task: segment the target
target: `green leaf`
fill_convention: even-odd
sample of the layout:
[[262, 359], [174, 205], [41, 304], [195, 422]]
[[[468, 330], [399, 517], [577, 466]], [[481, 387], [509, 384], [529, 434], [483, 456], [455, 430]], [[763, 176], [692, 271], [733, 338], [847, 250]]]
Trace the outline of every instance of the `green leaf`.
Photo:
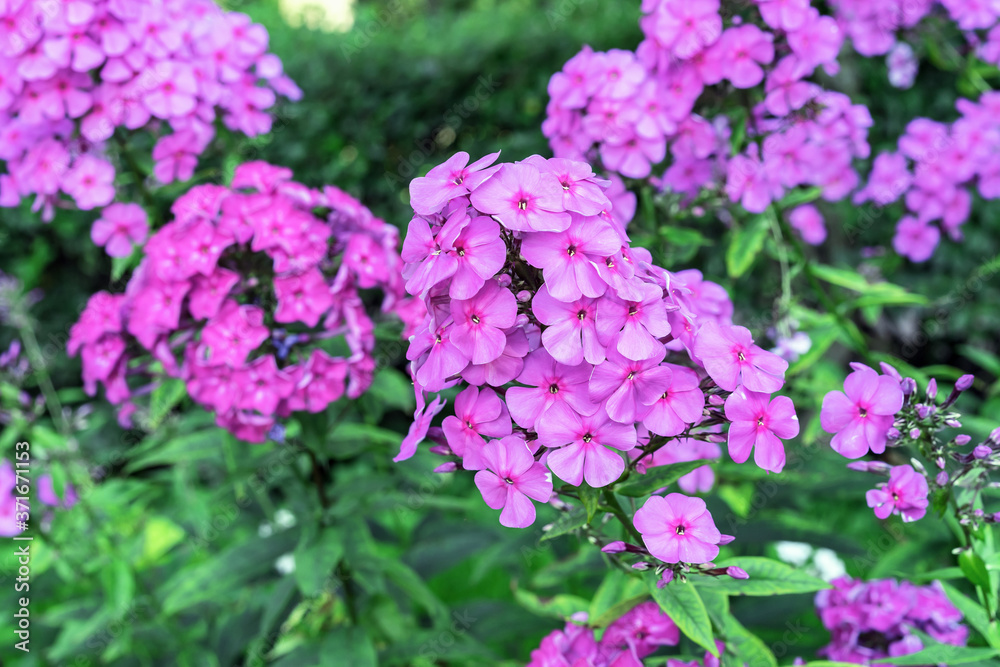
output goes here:
[[727, 576], [717, 577], [701, 577], [696, 581], [699, 588], [721, 591], [733, 595], [766, 596], [813, 592], [830, 588], [829, 584], [820, 579], [779, 561], [762, 557], [737, 557], [716, 562], [718, 567], [739, 566], [748, 573], [749, 579], [737, 580]]
[[958, 562], [961, 569], [969, 581], [975, 585], [980, 587], [987, 591], [990, 591], [990, 582], [989, 573], [982, 558], [972, 550], [965, 550], [960, 553], [958, 557]]
[[588, 601], [580, 597], [567, 594], [559, 594], [549, 598], [542, 598], [526, 589], [518, 588], [514, 592], [516, 601], [526, 609], [538, 615], [557, 618], [565, 620], [574, 614], [588, 609], [589, 605]]
[[320, 667], [377, 667], [377, 657], [374, 645], [364, 629], [359, 627], [337, 627], [327, 633], [320, 650]]
[[707, 650], [714, 656], [718, 657], [719, 653], [714, 641], [711, 622], [705, 605], [694, 585], [675, 581], [662, 588], [656, 587], [657, 578], [651, 578], [649, 582], [649, 592], [662, 610], [670, 617], [683, 633], [693, 641]]
[[157, 564], [162, 556], [185, 537], [185, 531], [167, 518], [160, 516], [153, 516], [145, 521], [143, 529], [143, 540], [142, 555], [136, 564], [136, 568], [140, 569]]
[[253, 578], [273, 571], [275, 559], [292, 549], [295, 531], [287, 530], [268, 538], [242, 542], [224, 551], [208, 561], [195, 566], [182, 569], [161, 586], [158, 595], [163, 598], [162, 611], [167, 614], [172, 614], [204, 602], [213, 601], [220, 602], [231, 598], [235, 590], [240, 588]]
[[707, 464], [706, 460], [693, 461], [659, 466], [649, 469], [643, 476], [633, 472], [627, 480], [614, 487], [614, 491], [629, 497], [642, 497], [650, 495], [654, 491], [677, 482], [680, 478], [698, 468]]
[[545, 541], [569, 533], [574, 532], [588, 523], [588, 519], [585, 511], [579, 510], [574, 510], [563, 514], [546, 530], [540, 541]]
[[119, 560], [114, 560], [109, 567], [103, 568], [101, 572], [105, 593], [105, 607], [114, 618], [128, 611], [134, 597], [136, 584], [132, 571], [126, 562]]
[[757, 667], [777, 667], [777, 659], [769, 647], [759, 638], [740, 623], [731, 614], [726, 616], [722, 630], [726, 645], [726, 651], [735, 653], [740, 663]]
[[702, 233], [694, 229], [669, 225], [664, 225], [659, 228], [660, 235], [670, 244], [682, 247], [696, 247], [712, 245], [712, 242], [706, 238]]
[[782, 211], [815, 201], [822, 195], [822, 188], [816, 187], [801, 189], [795, 189], [778, 202], [777, 206]]
[[1000, 654], [1000, 650], [993, 648], [973, 648], [939, 643], [928, 647], [918, 652], [902, 656], [891, 657], [872, 661], [872, 664], [892, 664], [902, 666], [907, 666], [911, 665], [922, 666], [937, 664], [954, 665], [985, 661]]
[[581, 500], [586, 511], [587, 519], [588, 524], [592, 520], [597, 511], [600, 497], [600, 491], [585, 484], [577, 488]]
[[295, 551], [295, 566], [294, 576], [301, 592], [308, 597], [314, 597], [320, 593], [325, 583], [331, 575], [343, 556], [344, 552], [343, 535], [335, 529], [326, 528], [316, 539], [298, 545]]
[[871, 285], [866, 278], [855, 271], [848, 269], [842, 269], [820, 264], [815, 264], [810, 267], [811, 272], [818, 278], [828, 283], [861, 293], [866, 293], [869, 289]]
[[726, 255], [726, 264], [729, 277], [737, 278], [744, 274], [752, 265], [763, 248], [768, 232], [768, 221], [765, 215], [757, 215], [747, 225], [735, 231], [732, 236]]
[[1000, 633], [996, 633], [996, 626], [991, 624], [988, 614], [978, 602], [965, 595], [953, 586], [947, 583], [939, 582], [951, 602], [964, 615], [964, 621], [970, 625], [982, 635], [992, 647], [1000, 649]]
[[619, 569], [613, 569], [608, 572], [592, 598], [588, 611], [590, 622], [598, 627], [604, 627], [618, 618], [633, 607], [648, 597], [646, 584], [641, 577], [635, 574], [626, 573]]
[[181, 380], [174, 378], [170, 378], [163, 381], [152, 393], [150, 399], [149, 430], [156, 430], [162, 425], [163, 421], [187, 394], [185, 383]]

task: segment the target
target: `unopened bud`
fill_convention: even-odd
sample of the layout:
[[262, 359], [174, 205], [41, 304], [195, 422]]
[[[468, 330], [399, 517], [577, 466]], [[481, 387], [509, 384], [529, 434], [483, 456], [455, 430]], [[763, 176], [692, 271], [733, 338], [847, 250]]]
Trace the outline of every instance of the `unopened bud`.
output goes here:
[[438, 473], [449, 473], [457, 471], [458, 468], [456, 462], [447, 462], [435, 468], [433, 472]]
[[940, 486], [946, 486], [949, 480], [949, 476], [947, 472], [942, 471], [937, 474], [935, 481]]
[[731, 566], [726, 568], [726, 574], [735, 579], [749, 579], [749, 576], [747, 572], [741, 568], [736, 566]]
[[734, 536], [722, 534], [719, 539], [717, 543], [719, 545], [725, 545], [730, 543], [736, 540]]
[[668, 569], [663, 572], [660, 581], [657, 582], [657, 587], [662, 588], [673, 581], [674, 577], [674, 570]]
[[968, 444], [971, 440], [971, 436], [966, 434], [962, 434], [955, 437], [954, 442], [955, 440], [955, 445], [960, 447]]
[[967, 374], [962, 376], [955, 382], [955, 390], [958, 392], [962, 392], [967, 390], [972, 387], [975, 379], [974, 375]]
[[935, 400], [937, 393], [937, 384], [936, 379], [932, 378], [929, 382], [927, 388], [927, 398], [930, 400]]
[[916, 381], [911, 378], [905, 378], [900, 382], [900, 387], [904, 395], [905, 396], [909, 396], [915, 393], [917, 389]]
[[626, 546], [625, 542], [621, 541], [616, 541], [608, 544], [603, 547], [601, 551], [605, 553], [621, 553], [626, 551]]
[[973, 456], [977, 459], [983, 459], [987, 458], [992, 455], [992, 449], [988, 445], [982, 444], [977, 446], [973, 450]]
[[644, 561], [640, 561], [632, 565], [632, 568], [636, 570], [643, 571], [650, 569], [650, 563]]

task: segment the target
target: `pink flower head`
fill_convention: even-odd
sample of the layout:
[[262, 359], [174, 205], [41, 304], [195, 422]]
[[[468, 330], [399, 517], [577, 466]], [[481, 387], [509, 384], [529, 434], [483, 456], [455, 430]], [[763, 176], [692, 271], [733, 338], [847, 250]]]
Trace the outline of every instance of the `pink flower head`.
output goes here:
[[269, 329], [263, 325], [264, 312], [256, 306], [242, 306], [229, 298], [223, 305], [218, 314], [211, 318], [202, 333], [202, 341], [209, 349], [210, 358], [213, 363], [225, 363], [235, 367], [242, 365], [249, 353], [255, 349], [269, 337]]
[[[603, 635], [600, 644], [602, 650], [609, 653], [617, 651], [630, 651], [640, 660], [653, 653], [662, 646], [675, 646], [681, 638], [679, 629], [672, 619], [660, 609], [656, 602], [648, 601], [636, 606], [608, 626]], [[617, 661], [609, 664], [619, 664]]]
[[653, 358], [640, 361], [633, 361], [625, 357], [613, 349], [609, 349], [607, 359], [601, 364], [595, 367], [590, 382], [590, 394], [593, 401], [602, 403], [610, 416], [614, 421], [624, 424], [633, 424], [644, 411], [644, 406], [653, 402], [666, 391], [673, 377], [670, 369], [660, 365], [660, 359]]
[[738, 326], [721, 326], [713, 321], [707, 321], [697, 332], [694, 349], [695, 356], [700, 359], [709, 375], [725, 391], [734, 391], [740, 384], [750, 391], [769, 394], [779, 390], [783, 384], [787, 361], [755, 345], [748, 329]]
[[574, 224], [564, 231], [526, 235], [522, 243], [521, 252], [530, 265], [543, 269], [543, 276], [550, 295], [559, 301], [572, 302], [584, 296], [595, 298], [603, 295], [607, 288], [594, 263], [621, 250], [621, 241], [610, 225], [596, 218], [581, 218], [574, 214]]
[[496, 169], [487, 169], [499, 156], [499, 152], [488, 155], [469, 165], [470, 156], [464, 152], [458, 152], [444, 163], [431, 169], [426, 176], [413, 179], [409, 187], [411, 204], [415, 212], [421, 215], [432, 215], [442, 210], [451, 199], [469, 194], [494, 173]]
[[669, 48], [674, 55], [681, 59], [687, 59], [714, 43], [722, 33], [722, 19], [719, 13], [719, 0], [692, 0], [691, 2], [675, 3], [664, 3], [662, 11], [658, 13], [655, 28], [656, 37], [664, 47]]
[[537, 167], [524, 162], [513, 164], [505, 164], [487, 180], [472, 192], [471, 203], [479, 211], [492, 215], [507, 228], [514, 231], [537, 231], [560, 232], [570, 228], [570, 215], [563, 210], [563, 188], [553, 174], [539, 171]]
[[670, 334], [671, 328], [667, 315], [667, 309], [663, 299], [663, 291], [659, 286], [651, 284], [642, 284], [638, 299], [633, 301], [625, 301], [612, 297], [602, 299], [599, 303], [597, 317], [597, 330], [601, 341], [609, 346], [608, 350], [614, 349], [627, 358], [636, 360], [643, 359], [661, 360], [665, 354], [664, 344], [658, 340]]
[[910, 216], [904, 216], [897, 224], [896, 231], [893, 241], [893, 247], [901, 255], [917, 263], [927, 261], [933, 254], [940, 240], [941, 235], [939, 229], [931, 224]]
[[762, 31], [754, 25], [747, 25], [727, 29], [722, 35], [718, 43], [714, 48], [719, 50], [724, 66], [725, 75], [736, 88], [751, 88], [762, 82], [765, 75], [760, 65], [769, 64], [774, 58], [773, 35]]
[[843, 392], [835, 390], [825, 394], [821, 412], [821, 425], [827, 433], [835, 434], [831, 442], [831, 447], [840, 454], [848, 458], [858, 458], [871, 451], [877, 454], [884, 452], [888, 432], [893, 423], [895, 413], [901, 409], [903, 402], [903, 394], [898, 380], [888, 375], [880, 375], [872, 369], [861, 364], [852, 364], [854, 370], [845, 380]]
[[799, 206], [792, 210], [788, 217], [790, 225], [800, 234], [805, 242], [811, 245], [821, 245], [826, 238], [827, 233], [822, 214], [813, 206], [808, 204]]
[[278, 305], [274, 315], [275, 321], [283, 323], [302, 322], [311, 327], [316, 327], [320, 319], [330, 308], [334, 302], [330, 287], [319, 270], [314, 267], [303, 273], [286, 276], [275, 276], [274, 287]]
[[569, 484], [579, 486], [585, 479], [587, 484], [595, 488], [607, 486], [619, 478], [625, 467], [621, 456], [613, 452], [609, 448], [625, 451], [633, 449], [637, 445], [636, 432], [633, 426], [612, 421], [605, 410], [600, 410], [589, 416], [581, 415], [564, 404], [554, 404], [543, 418], [535, 423], [539, 443], [547, 447], [560, 447], [548, 454], [547, 462], [552, 471]]
[[469, 470], [481, 470], [484, 466], [481, 457], [484, 442], [483, 437], [501, 438], [510, 435], [512, 430], [511, 420], [506, 407], [493, 389], [470, 387], [458, 394], [455, 400], [455, 415], [446, 417], [442, 424], [442, 429], [452, 451], [463, 458], [463, 466]]
[[587, 216], [597, 215], [609, 207], [610, 203], [602, 187], [606, 182], [597, 178], [589, 164], [572, 160], [554, 158], [546, 160], [537, 155], [526, 159], [524, 163], [533, 164], [555, 176], [563, 192], [563, 203], [565, 210]]
[[764, 21], [771, 27], [778, 30], [791, 31], [796, 30], [804, 24], [809, 14], [810, 0], [758, 0], [757, 3]]
[[535, 460], [525, 441], [519, 436], [511, 435], [499, 440], [491, 440], [483, 447], [482, 456], [486, 468], [476, 473], [475, 482], [488, 506], [494, 509], [503, 509], [500, 516], [500, 524], [509, 527], [523, 528], [534, 524], [536, 513], [531, 499], [544, 503], [548, 501], [552, 493], [552, 484], [550, 476], [543, 465]]
[[538, 421], [552, 405], [565, 404], [578, 414], [595, 414], [599, 406], [591, 401], [588, 386], [593, 369], [589, 364], [570, 366], [558, 363], [543, 349], [537, 349], [526, 356], [522, 372], [517, 377], [518, 382], [527, 386], [516, 386], [508, 388], [505, 395], [506, 403], [515, 422], [524, 429], [535, 429]]
[[663, 436], [673, 436], [682, 433], [688, 426], [696, 423], [701, 419], [705, 403], [705, 397], [699, 386], [699, 379], [696, 373], [691, 369], [671, 364], [664, 364], [659, 367], [668, 372], [666, 385], [661, 393], [646, 396], [643, 400], [644, 407], [639, 414], [639, 420], [653, 433]]
[[821, 16], [815, 8], [810, 7], [807, 13], [807, 17], [801, 26], [788, 32], [788, 43], [796, 57], [808, 67], [815, 67], [836, 62], [836, 58], [844, 39], [840, 28], [835, 19], [829, 16]]
[[782, 395], [771, 400], [767, 394], [752, 392], [740, 387], [730, 395], [725, 404], [725, 416], [730, 422], [728, 444], [730, 456], [736, 463], [743, 463], [749, 458], [750, 450], [754, 449], [754, 461], [761, 469], [777, 473], [783, 469], [785, 462], [785, 454], [781, 439], [789, 439], [799, 434], [799, 424], [791, 399]]
[[902, 465], [891, 468], [889, 481], [866, 493], [867, 505], [874, 509], [875, 515], [880, 519], [885, 519], [892, 514], [900, 514], [904, 522], [917, 521], [925, 515], [928, 504], [928, 485], [925, 477], [917, 472], [909, 465]]
[[596, 325], [597, 309], [597, 301], [586, 296], [570, 302], [558, 301], [550, 293], [547, 286], [543, 285], [532, 299], [532, 311], [540, 323], [547, 325], [542, 334], [542, 343], [546, 350], [559, 362], [571, 366], [577, 366], [585, 360], [591, 364], [597, 364], [605, 360], [605, 348], [599, 343]]
[[89, 210], [109, 204], [114, 198], [114, 187], [113, 183], [115, 175], [114, 167], [108, 161], [89, 155], [84, 155], [77, 159], [73, 166], [63, 179], [61, 188], [76, 200], [77, 207], [83, 210]]
[[507, 249], [500, 235], [500, 227], [493, 219], [483, 216], [478, 216], [470, 221], [450, 243], [457, 265], [450, 284], [450, 296], [455, 299], [465, 299], [472, 298], [488, 280], [492, 278], [503, 266], [507, 257]]
[[137, 204], [131, 203], [114, 203], [102, 210], [101, 217], [96, 220], [91, 230], [91, 238], [96, 245], [104, 247], [108, 255], [112, 257], [127, 257], [132, 251], [132, 243], [141, 244], [145, 239], [148, 232], [148, 221], [147, 216], [143, 208]]
[[641, 534], [645, 545], [653, 556], [666, 563], [704, 563], [712, 561], [719, 553], [718, 544], [722, 538], [703, 499], [691, 498], [679, 493], [671, 493], [664, 497], [654, 495], [635, 513], [634, 525]]
[[452, 301], [451, 312], [456, 322], [451, 334], [454, 346], [475, 364], [485, 364], [498, 358], [503, 352], [506, 345], [506, 336], [502, 330], [514, 326], [517, 309], [517, 305], [514, 295], [508, 290], [502, 287], [494, 280], [490, 280], [470, 299]]

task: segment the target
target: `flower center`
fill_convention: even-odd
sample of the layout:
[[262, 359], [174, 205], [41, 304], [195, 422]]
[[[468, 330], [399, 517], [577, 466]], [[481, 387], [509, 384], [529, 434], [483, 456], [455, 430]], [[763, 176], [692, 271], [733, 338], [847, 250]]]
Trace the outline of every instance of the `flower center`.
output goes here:
[[860, 417], [864, 418], [867, 417], [867, 409], [863, 408], [859, 408], [859, 413]]
[[571, 257], [575, 256], [577, 250], [575, 245], [570, 245], [567, 249], [567, 255]]
[[588, 432], [588, 433], [584, 434], [581, 440], [585, 443], [589, 443], [591, 442], [593, 438], [592, 434]]
[[631, 306], [628, 312], [629, 317], [637, 315], [639, 309], [635, 306]]
[[678, 535], [683, 535], [687, 532], [686, 531], [685, 527], [682, 525], [678, 525], [675, 529], [675, 533]]
[[577, 316], [580, 321], [586, 320], [587, 314], [585, 310], [580, 310]]
[[481, 320], [480, 319], [478, 315], [472, 315], [471, 320], [474, 324], [479, 324]]
[[527, 209], [527, 205], [528, 203], [526, 199], [523, 198], [518, 201], [518, 206], [519, 210], [524, 211]]
[[738, 352], [738, 360], [742, 362], [746, 360], [746, 358], [744, 353], [742, 350]]
[[551, 394], [555, 394], [559, 392], [559, 388], [557, 384], [552, 384], [549, 386], [549, 390]]
[[634, 378], [635, 374], [634, 370], [633, 372], [629, 372], [626, 379], [631, 380]]

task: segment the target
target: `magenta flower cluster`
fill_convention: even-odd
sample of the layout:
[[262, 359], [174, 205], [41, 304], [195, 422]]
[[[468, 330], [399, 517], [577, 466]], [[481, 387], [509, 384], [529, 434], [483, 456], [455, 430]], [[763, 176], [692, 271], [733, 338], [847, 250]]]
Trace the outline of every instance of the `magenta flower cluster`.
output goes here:
[[[19, 514], [27, 511], [29, 515], [35, 497], [48, 507], [69, 508], [76, 504], [78, 499], [75, 489], [70, 485], [66, 485], [62, 500], [56, 495], [51, 475], [47, 474], [30, 478], [28, 502], [19, 504], [17, 499], [26, 497], [15, 490], [20, 486], [25, 486], [24, 480], [18, 481], [17, 474], [13, 465], [5, 459], [0, 459], [0, 537], [12, 537], [24, 531], [19, 526]], [[33, 525], [30, 518], [27, 525]]]
[[[939, 225], [954, 240], [962, 239], [960, 228], [970, 215], [972, 185], [988, 200], [1000, 196], [1000, 174], [993, 159], [998, 143], [997, 94], [987, 93], [978, 103], [963, 99], [957, 105], [962, 118], [950, 126], [920, 118], [911, 123], [896, 152], [879, 154], [865, 183], [854, 163], [870, 157], [867, 131], [873, 122], [868, 109], [843, 94], [823, 89], [813, 76], [820, 70], [832, 75], [839, 71], [838, 56], [846, 39], [864, 56], [888, 54], [889, 80], [901, 88], [911, 86], [919, 65], [911, 47], [897, 40], [897, 32], [914, 28], [938, 4], [930, 0], [840, 0], [829, 4], [834, 15], [824, 15], [808, 0], [753, 0], [760, 15], [724, 17], [719, 0], [651, 0], [642, 4], [641, 25], [645, 38], [635, 52], [620, 50], [598, 53], [586, 47], [549, 80], [550, 100], [543, 129], [557, 157], [588, 161], [611, 174], [646, 180], [689, 201], [705, 190], [723, 191], [750, 213], [759, 213], [797, 187], [816, 187], [825, 201], [840, 201], [852, 196], [856, 204], [870, 201], [880, 208], [903, 197], [908, 212], [897, 223], [893, 246], [902, 255], [917, 263], [930, 258], [940, 239]], [[1000, 5], [954, 1], [941, 2], [981, 59], [1000, 65]], [[807, 243], [818, 245], [827, 238], [823, 215], [809, 204], [788, 211], [788, 221]], [[712, 118], [698, 114], [699, 109], [715, 109], [719, 85], [729, 87], [720, 93], [746, 101], [746, 109]], [[747, 143], [730, 155], [734, 135]], [[653, 166], [663, 164], [662, 175], [653, 175]], [[974, 31], [989, 29], [985, 41]]]
[[[503, 525], [525, 527], [535, 520], [533, 501], [546, 502], [552, 491], [550, 472], [572, 486], [607, 487], [621, 476], [631, 455], [691, 447], [691, 454], [641, 461], [643, 469], [670, 461], [716, 455], [717, 449], [689, 445], [693, 439], [722, 441], [717, 426], [729, 420], [729, 452], [741, 464], [754, 452], [757, 465], [778, 473], [786, 461], [781, 440], [796, 436], [799, 427], [789, 398], [769, 399], [782, 385], [787, 362], [755, 345], [748, 330], [731, 324], [732, 305], [724, 291], [695, 272], [672, 273], [653, 265], [648, 251], [632, 247], [606, 193], [609, 183], [598, 178], [586, 163], [534, 156], [517, 163], [495, 164], [495, 154], [470, 164], [468, 154], [460, 153], [410, 184], [414, 213], [402, 250], [407, 291], [423, 300], [428, 312], [408, 350], [418, 403], [415, 421], [395, 460], [409, 458], [427, 434], [438, 444], [432, 451], [453, 458], [441, 470], [471, 469], [488, 505], [500, 510]], [[440, 429], [430, 430], [431, 420], [443, 409], [445, 399], [426, 396], [457, 385], [464, 386]]]
[[172, 206], [174, 219], [155, 233], [145, 247], [146, 255], [122, 294], [96, 293], [71, 331], [68, 350], [82, 355], [84, 387], [91, 396], [102, 383], [110, 402], [121, 406], [124, 421], [137, 407], [131, 399], [152, 389], [150, 385], [135, 387], [128, 382], [131, 375], [147, 376], [153, 371], [183, 380], [192, 399], [216, 414], [218, 424], [249, 442], [262, 442], [278, 418], [297, 411], [319, 412], [345, 394], [353, 400], [369, 387], [376, 366], [374, 324], [359, 291], [377, 287], [385, 292], [382, 311], [396, 310], [404, 318], [422, 319], [419, 302], [405, 297], [397, 248], [398, 232], [344, 192], [330, 186], [316, 191], [291, 180], [291, 170], [253, 161], [236, 168], [231, 186], [204, 185], [193, 188]]
[[961, 623], [963, 615], [949, 600], [938, 582], [925, 586], [889, 579], [864, 582], [844, 577], [832, 581], [833, 588], [818, 592], [815, 599], [817, 611], [824, 625], [831, 633], [831, 642], [818, 653], [832, 661], [866, 664], [876, 660], [907, 655], [922, 650], [923, 644], [914, 631], [926, 633], [939, 642], [964, 647], [969, 630]]
[[655, 602], [644, 602], [634, 607], [608, 626], [598, 641], [593, 628], [571, 622], [567, 624], [564, 630], [555, 630], [544, 638], [538, 648], [532, 652], [528, 667], [642, 667], [644, 658], [665, 646], [676, 646], [680, 638], [679, 629], [670, 617], [661, 610]]
[[[244, 14], [224, 11], [211, 0], [76, 0], [61, 2], [45, 0], [6, 0], [0, 4], [0, 161], [6, 162], [6, 173], [0, 172], [0, 206], [16, 207], [23, 197], [34, 196], [34, 209], [50, 220], [56, 206], [67, 205], [66, 196], [83, 211], [103, 207], [113, 201], [116, 169], [107, 143], [118, 129], [131, 130], [147, 128], [159, 137], [153, 150], [154, 174], [163, 183], [191, 178], [200, 155], [214, 136], [217, 116], [230, 129], [252, 137], [270, 131], [271, 117], [266, 111], [275, 104], [277, 93], [297, 100], [302, 93], [282, 72], [281, 61], [267, 51], [268, 33]], [[173, 132], [162, 135], [160, 127], [169, 127]]]
[[[835, 72], [843, 36], [837, 22], [803, 2], [758, 2], [763, 26], [735, 20], [725, 27], [718, 0], [644, 2], [641, 24], [646, 38], [634, 53], [620, 50], [597, 54], [586, 48], [550, 80], [548, 116], [543, 126], [557, 156], [599, 162], [607, 170], [632, 178], [649, 178], [653, 166], [667, 160], [664, 174], [653, 180], [665, 189], [692, 197], [704, 188], [722, 188], [749, 211], [758, 213], [796, 186], [817, 186], [828, 200], [842, 200], [860, 181], [851, 160], [868, 156], [867, 129], [872, 123], [868, 110], [842, 94], [824, 90], [808, 79], [819, 67]], [[760, 143], [730, 158], [730, 123], [724, 115], [709, 120], [694, 112], [705, 91], [724, 82], [738, 89], [763, 88], [747, 122], [748, 134]], [[813, 219], [821, 231], [803, 235], [810, 243], [823, 240], [822, 219]]]

